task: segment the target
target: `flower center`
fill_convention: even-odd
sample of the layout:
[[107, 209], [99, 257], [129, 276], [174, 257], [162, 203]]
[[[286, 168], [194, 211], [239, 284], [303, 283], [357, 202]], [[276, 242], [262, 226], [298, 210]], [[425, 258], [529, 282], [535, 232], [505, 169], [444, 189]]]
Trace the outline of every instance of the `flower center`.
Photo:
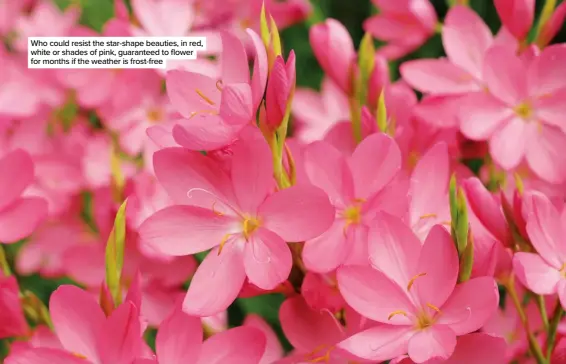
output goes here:
[[527, 120], [531, 118], [533, 114], [533, 109], [531, 105], [527, 102], [523, 102], [514, 108], [514, 110], [517, 116], [521, 117], [522, 119]]
[[418, 330], [422, 330], [427, 328], [431, 326], [434, 322], [433, 318], [431, 316], [426, 310], [427, 309], [424, 309], [417, 315], [416, 320], [416, 329]]
[[163, 113], [161, 109], [157, 108], [152, 108], [147, 111], [147, 119], [152, 123], [157, 123], [163, 120]]
[[365, 201], [365, 199], [358, 198], [353, 200], [353, 204], [344, 209], [341, 213], [341, 217], [346, 220], [345, 229], [349, 226], [355, 224], [360, 224], [362, 217], [362, 206]]
[[319, 363], [324, 362], [326, 363], [330, 361], [330, 354], [336, 347], [325, 344], [322, 344], [313, 349], [314, 350], [304, 355], [305, 360], [310, 363]]
[[243, 233], [246, 240], [248, 240], [253, 233], [261, 226], [261, 222], [258, 218], [252, 217], [246, 217], [243, 222]]
[[566, 263], [564, 263], [560, 269], [559, 271], [562, 277], [565, 278], [566, 278]]

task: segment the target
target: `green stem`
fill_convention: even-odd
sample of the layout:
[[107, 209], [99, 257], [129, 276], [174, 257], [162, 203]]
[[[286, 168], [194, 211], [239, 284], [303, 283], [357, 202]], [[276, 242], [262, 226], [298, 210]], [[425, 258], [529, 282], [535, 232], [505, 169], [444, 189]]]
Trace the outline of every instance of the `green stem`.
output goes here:
[[549, 364], [551, 359], [552, 354], [555, 345], [558, 326], [561, 320], [564, 311], [559, 301], [557, 305], [554, 311], [551, 323], [548, 330], [547, 343], [547, 357]]
[[548, 21], [551, 17], [553, 13], [556, 6], [557, 2], [556, 0], [546, 0], [545, 4], [541, 12], [538, 22], [535, 34], [533, 38], [533, 39], [537, 40], [544, 26]]
[[11, 276], [12, 273], [7, 258], [4, 248], [0, 242], [0, 268], [6, 277]]
[[536, 303], [542, 318], [544, 330], [548, 331], [549, 327], [548, 314], [547, 316], [546, 305], [544, 299], [541, 295], [536, 295], [535, 297]]
[[350, 112], [354, 139], [356, 144], [360, 143], [362, 139], [361, 120], [361, 108], [358, 99], [354, 96], [349, 97]]
[[529, 324], [528, 319], [524, 311], [520, 300], [515, 289], [515, 280], [512, 274], [506, 286], [509, 294], [518, 313], [528, 338], [529, 346], [531, 354], [533, 355], [537, 363], [538, 364], [549, 364], [544, 356], [540, 347], [535, 337], [531, 331]]

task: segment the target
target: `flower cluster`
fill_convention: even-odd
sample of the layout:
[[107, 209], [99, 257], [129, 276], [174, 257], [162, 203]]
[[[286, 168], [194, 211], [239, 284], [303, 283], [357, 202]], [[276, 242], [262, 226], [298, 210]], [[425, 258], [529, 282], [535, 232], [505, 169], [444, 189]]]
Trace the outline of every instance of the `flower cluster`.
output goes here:
[[[566, 155], [561, 151], [566, 142], [566, 44], [550, 44], [566, 19], [566, 2], [544, 1], [540, 14], [535, 13], [535, 0], [494, 0], [502, 25], [496, 36], [466, 1], [451, 1], [447, 14], [439, 17], [429, 0], [372, 0], [379, 12], [363, 23], [366, 33], [357, 50], [347, 28], [335, 19], [311, 21], [321, 13], [306, 0], [147, 0], [115, 1], [112, 17], [96, 24], [84, 19], [89, 7], [73, 1], [61, 10], [50, 0], [10, 0], [0, 3], [0, 291], [0, 355], [6, 364], [132, 364], [409, 363], [447, 364], [566, 363], [566, 328], [562, 319], [566, 305]], [[166, 70], [126, 69], [26, 69], [27, 36], [101, 36], [207, 36], [208, 53], [197, 60], [169, 62]], [[285, 52], [280, 29], [308, 21], [310, 47], [325, 75], [319, 92], [302, 86], [296, 74], [303, 61], [291, 50]], [[440, 37], [446, 57], [398, 62], [433, 37]], [[232, 313], [255, 299], [260, 309]], [[400, 79], [392, 79], [389, 69], [398, 64]], [[269, 305], [276, 315], [260, 315]]]

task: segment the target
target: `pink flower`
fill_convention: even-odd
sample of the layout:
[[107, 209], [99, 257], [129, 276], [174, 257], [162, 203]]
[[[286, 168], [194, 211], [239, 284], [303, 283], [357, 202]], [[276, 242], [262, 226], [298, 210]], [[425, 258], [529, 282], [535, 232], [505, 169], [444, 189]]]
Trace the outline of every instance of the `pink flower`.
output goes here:
[[384, 324], [361, 332], [341, 342], [339, 347], [368, 360], [388, 360], [407, 353], [413, 362], [422, 363], [433, 358], [447, 359], [453, 354], [456, 344], [456, 337], [478, 330], [497, 308], [499, 297], [497, 286], [491, 277], [476, 278], [456, 286], [459, 267], [458, 253], [449, 234], [442, 226], [435, 226], [430, 232], [423, 245], [406, 225], [397, 219], [382, 213], [370, 231], [370, 259], [375, 269], [360, 266], [342, 267], [337, 271], [338, 285], [347, 303], [364, 316]]
[[342, 91], [330, 78], [326, 77], [322, 82], [320, 94], [313, 90], [305, 88], [297, 88], [294, 95], [292, 109], [294, 119], [297, 123], [293, 136], [303, 142], [311, 142], [317, 140], [321, 140], [329, 129], [337, 122], [350, 119], [348, 100]]
[[[336, 209], [336, 219], [331, 228], [319, 237], [306, 241], [303, 252], [303, 258], [307, 269], [326, 274], [343, 264], [354, 264], [367, 261], [367, 227], [376, 212], [383, 209], [394, 212], [402, 209], [402, 201], [407, 191], [389, 184], [400, 169], [401, 157], [398, 147], [392, 139], [383, 134], [373, 134], [360, 143], [350, 158], [346, 158], [337, 150], [326, 142], [315, 142], [309, 145], [305, 151], [305, 169], [311, 183], [323, 189], [329, 196]], [[378, 155], [382, 157], [378, 161], [373, 158]]]
[[203, 331], [200, 319], [186, 314], [177, 308], [161, 325], [156, 336], [156, 358], [149, 359], [140, 358], [134, 361], [133, 364], [212, 364], [221, 364], [228, 360], [243, 364], [258, 364], [266, 349], [266, 338], [262, 331], [256, 328], [243, 326], [228, 330], [214, 335], [203, 343]]
[[562, 116], [566, 111], [562, 100], [566, 92], [566, 81], [564, 63], [566, 59], [566, 47], [556, 45], [545, 49], [539, 56], [528, 62], [519, 58], [508, 48], [496, 45], [486, 54], [483, 73], [489, 92], [477, 92], [468, 97], [460, 112], [461, 126], [462, 133], [473, 140], [489, 140], [490, 153], [498, 164], [506, 170], [511, 170], [519, 166], [520, 162], [525, 159], [530, 168], [540, 177], [550, 182], [557, 183], [566, 180], [566, 159], [558, 151], [566, 140], [564, 133], [566, 129]]
[[[500, 338], [494, 337], [481, 333], [474, 333], [465, 335], [459, 337], [453, 354], [448, 360], [441, 360], [433, 359], [426, 362], [428, 364], [475, 364], [479, 363], [486, 364], [500, 364], [505, 362], [505, 352], [506, 348], [505, 341]], [[391, 361], [391, 364], [413, 364], [414, 362], [408, 356]]]
[[387, 0], [372, 0], [373, 4], [379, 9], [379, 14], [367, 19], [364, 23], [364, 29], [370, 33], [376, 38], [389, 43], [377, 52], [389, 59], [397, 59], [413, 51], [422, 45], [434, 34], [437, 22], [437, 18], [433, 5], [427, 0], [407, 0], [403, 1]]
[[5, 243], [13, 243], [30, 235], [45, 218], [47, 214], [47, 204], [44, 199], [36, 197], [22, 197], [22, 194], [26, 189], [34, 180], [34, 165], [32, 160], [28, 154], [21, 150], [16, 150], [0, 158], [0, 171], [4, 171], [0, 176], [0, 242]]
[[50, 363], [73, 364], [83, 363], [102, 364], [131, 364], [133, 359], [141, 355], [144, 348], [140, 323], [137, 308], [129, 301], [122, 304], [107, 318], [93, 296], [75, 286], [62, 285], [51, 295], [49, 307], [51, 317], [57, 337], [63, 348], [32, 347], [26, 350], [18, 350], [14, 352], [5, 360], [5, 364], [46, 364]]
[[183, 117], [173, 129], [173, 137], [178, 144], [192, 150], [210, 150], [219, 149], [232, 143], [244, 126], [250, 124], [262, 99], [267, 79], [267, 57], [264, 46], [259, 36], [251, 30], [248, 33], [254, 43], [256, 54], [253, 75], [250, 79], [248, 60], [243, 44], [233, 34], [222, 32], [223, 53], [222, 80], [220, 81], [201, 74], [182, 71], [170, 71], [167, 75], [167, 88], [168, 94], [174, 107]]
[[529, 32], [534, 20], [535, 10], [535, 0], [495, 0], [494, 3], [498, 14], [503, 24], [513, 35], [513, 36], [519, 40], [524, 40]]
[[276, 334], [266, 321], [260, 316], [253, 314], [249, 314], [244, 321], [243, 326], [252, 327], [262, 331], [265, 336], [266, 340], [266, 348], [264, 354], [258, 364], [272, 364], [282, 357], [284, 353], [283, 349], [279, 340]]
[[346, 95], [351, 95], [353, 88], [352, 84], [356, 55], [352, 39], [344, 25], [334, 19], [328, 19], [323, 23], [312, 26], [309, 35], [310, 43], [316, 58], [324, 71], [332, 80]]
[[270, 73], [266, 91], [266, 123], [269, 130], [276, 130], [281, 124], [285, 115], [291, 94], [295, 88], [296, 69], [295, 68], [295, 55], [292, 50], [286, 63], [281, 56], [277, 56]]
[[563, 227], [566, 217], [566, 209], [562, 209], [562, 214], [552, 204], [546, 196], [537, 193], [531, 195], [532, 203], [532, 211], [527, 220], [527, 233], [538, 254], [522, 252], [516, 253], [513, 260], [514, 271], [521, 282], [528, 288], [538, 294], [546, 295], [558, 293], [562, 307], [566, 307], [566, 281], [563, 273], [566, 260], [566, 245], [563, 238], [564, 234]]
[[232, 163], [231, 178], [222, 171], [215, 162], [199, 153], [176, 148], [168, 148], [155, 153], [155, 169], [157, 177], [177, 205], [160, 210], [143, 223], [139, 231], [143, 243], [164, 254], [182, 256], [212, 249], [196, 272], [184, 302], [184, 312], [206, 316], [214, 314], [227, 308], [237, 296], [246, 278], [262, 289], [271, 290], [288, 278], [292, 263], [291, 254], [284, 241], [297, 242], [313, 238], [324, 232], [331, 224], [334, 218], [334, 210], [324, 192], [316, 187], [303, 185], [292, 187], [272, 194], [274, 183], [271, 156], [266, 142], [259, 138], [242, 140], [235, 145]]
[[301, 293], [308, 305], [314, 310], [327, 310], [331, 312], [337, 312], [344, 308], [346, 304], [338, 289], [335, 274], [318, 274], [311, 272], [307, 272], [301, 286]]
[[3, 276], [0, 276], [0, 338], [4, 339], [12, 337], [23, 337], [27, 336], [30, 329], [25, 318], [20, 300], [20, 294], [18, 284], [14, 276], [7, 277]]

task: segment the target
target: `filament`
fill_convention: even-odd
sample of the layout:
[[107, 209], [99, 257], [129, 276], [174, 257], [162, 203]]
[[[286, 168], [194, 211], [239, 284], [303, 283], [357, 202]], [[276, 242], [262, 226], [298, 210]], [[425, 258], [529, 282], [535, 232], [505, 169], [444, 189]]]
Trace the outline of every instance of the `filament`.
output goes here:
[[406, 312], [402, 310], [392, 312], [388, 317], [388, 320], [391, 320], [394, 316], [398, 315], [402, 315], [406, 317], [408, 317], [408, 316]]
[[417, 278], [427, 275], [425, 274], [427, 273], [421, 273], [416, 275], [412, 278], [410, 280], [408, 283], [407, 288], [407, 292], [408, 290], [409, 292]]
[[215, 103], [201, 91], [199, 89], [195, 89], [195, 91], [204, 101], [210, 105], [215, 105]]
[[220, 91], [224, 90], [223, 89], [223, 84], [222, 80], [218, 80], [216, 83], [216, 88]]
[[226, 234], [222, 239], [219, 245], [218, 255], [220, 255], [225, 245], [228, 241], [230, 238], [230, 234]]
[[187, 197], [191, 199], [193, 197], [192, 193], [196, 191], [206, 193], [216, 199], [213, 203], [212, 209], [218, 216], [218, 212], [215, 209], [215, 203], [218, 201], [237, 215], [243, 218], [243, 217], [237, 209], [226, 202], [218, 196], [212, 192], [208, 190], [202, 188], [194, 187], [196, 188], [191, 188], [187, 193]]
[[431, 304], [432, 303], [428, 303], [425, 305], [438, 313], [441, 313], [441, 310], [437, 307]]

